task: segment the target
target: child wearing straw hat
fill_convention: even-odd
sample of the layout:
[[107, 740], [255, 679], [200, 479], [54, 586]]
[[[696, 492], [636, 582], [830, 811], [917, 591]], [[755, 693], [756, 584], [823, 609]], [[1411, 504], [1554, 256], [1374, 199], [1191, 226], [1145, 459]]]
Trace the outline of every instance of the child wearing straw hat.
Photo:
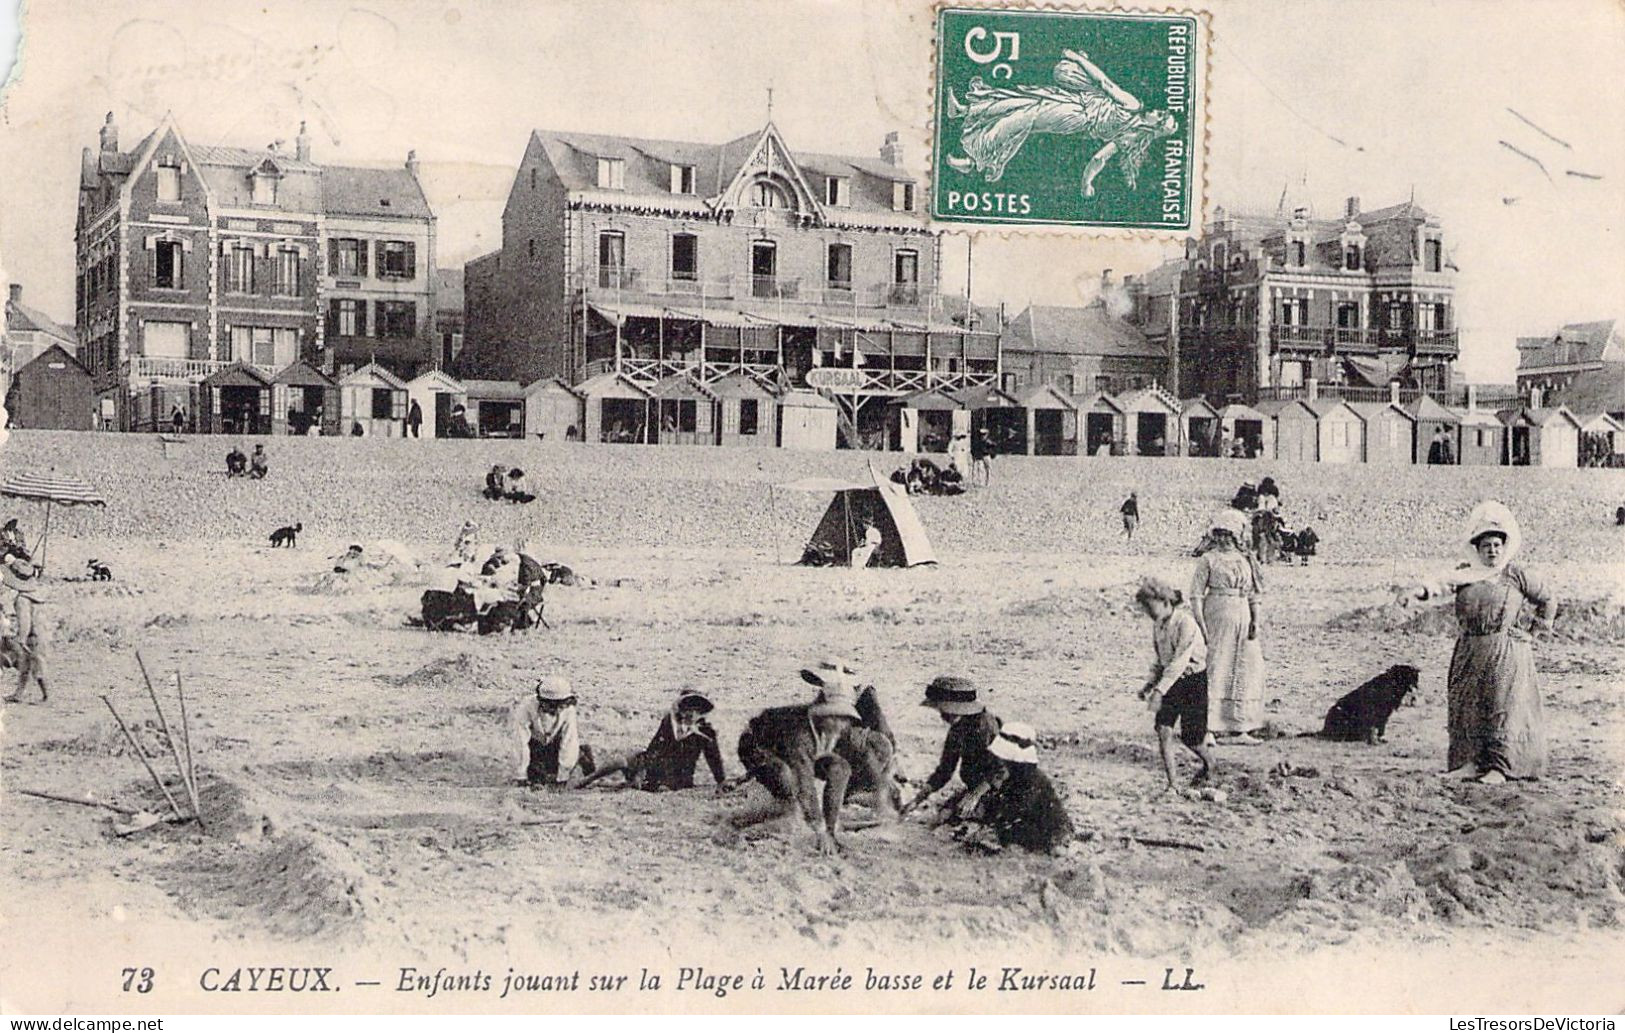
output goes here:
[[979, 817], [987, 832], [968, 838], [968, 845], [991, 852], [1013, 845], [1036, 853], [1055, 853], [1064, 849], [1074, 838], [1074, 826], [1054, 785], [1038, 767], [1036, 733], [1032, 726], [1021, 722], [1004, 723], [988, 749], [1001, 765], [989, 782], [984, 782], [977, 795], [985, 795]]
[[999, 732], [1000, 720], [988, 711], [976, 685], [969, 678], [953, 675], [942, 675], [934, 679], [926, 688], [922, 705], [936, 710], [948, 727], [938, 765], [915, 796], [902, 808], [905, 814], [945, 787], [958, 771], [962, 787], [943, 806], [943, 815], [953, 815], [966, 793], [983, 783], [999, 766], [997, 761], [987, 750]]
[[513, 704], [509, 714], [509, 730], [516, 754], [514, 773], [519, 782], [530, 787], [571, 788], [596, 770], [591, 747], [580, 742], [576, 708], [577, 700], [567, 679], [558, 675], [549, 675], [540, 679], [532, 690]]
[[715, 730], [705, 718], [714, 708], [713, 702], [699, 691], [683, 690], [678, 696], [645, 749], [627, 756], [607, 758], [581, 785], [585, 787], [613, 773], [623, 772], [627, 786], [652, 792], [693, 788], [698, 761], [703, 757], [717, 785], [722, 786], [725, 780], [724, 768]]
[[1178, 792], [1176, 770], [1172, 742], [1176, 726], [1183, 744], [1203, 762], [1196, 779], [1198, 784], [1212, 780], [1216, 768], [1207, 738], [1209, 707], [1205, 641], [1196, 619], [1183, 604], [1182, 593], [1161, 579], [1147, 578], [1140, 583], [1134, 600], [1153, 623], [1153, 658], [1148, 679], [1138, 692], [1155, 714], [1154, 724], [1169, 791]]

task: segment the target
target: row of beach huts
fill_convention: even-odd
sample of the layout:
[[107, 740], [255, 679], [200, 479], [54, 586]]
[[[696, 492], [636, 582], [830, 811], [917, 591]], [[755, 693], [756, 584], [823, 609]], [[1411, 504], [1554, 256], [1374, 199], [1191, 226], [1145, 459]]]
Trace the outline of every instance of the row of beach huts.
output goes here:
[[[375, 363], [335, 377], [301, 360], [274, 372], [242, 362], [216, 371], [189, 390], [180, 414], [187, 430], [204, 433], [537, 438], [553, 441], [835, 449], [841, 443], [906, 452], [946, 452], [957, 435], [986, 436], [999, 453], [1041, 455], [1176, 455], [1257, 458], [1326, 463], [1421, 464], [1439, 460], [1441, 440], [1451, 461], [1462, 465], [1625, 466], [1625, 422], [1607, 413], [1581, 414], [1557, 407], [1479, 408], [1469, 391], [1466, 406], [1449, 407], [1424, 394], [1403, 399], [1397, 384], [1381, 402], [1317, 396], [1216, 406], [1202, 399], [1180, 400], [1156, 385], [1114, 394], [1070, 395], [1050, 383], [1006, 391], [990, 383], [953, 390], [932, 388], [896, 397], [868, 397], [843, 408], [817, 390], [781, 388], [742, 369], [708, 383], [685, 371], [646, 386], [611, 370], [574, 385], [550, 377], [525, 385], [513, 381], [458, 379], [436, 369], [408, 381]], [[153, 398], [155, 424], [159, 407], [173, 403]]]

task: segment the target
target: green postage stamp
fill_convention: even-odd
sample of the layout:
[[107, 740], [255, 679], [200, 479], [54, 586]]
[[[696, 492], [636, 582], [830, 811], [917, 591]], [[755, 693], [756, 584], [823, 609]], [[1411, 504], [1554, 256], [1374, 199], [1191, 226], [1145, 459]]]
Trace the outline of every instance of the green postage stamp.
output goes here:
[[1187, 232], [1201, 221], [1207, 28], [1202, 16], [1191, 12], [1149, 13], [945, 7], [938, 10], [932, 216], [939, 221], [1024, 226], [1068, 226]]

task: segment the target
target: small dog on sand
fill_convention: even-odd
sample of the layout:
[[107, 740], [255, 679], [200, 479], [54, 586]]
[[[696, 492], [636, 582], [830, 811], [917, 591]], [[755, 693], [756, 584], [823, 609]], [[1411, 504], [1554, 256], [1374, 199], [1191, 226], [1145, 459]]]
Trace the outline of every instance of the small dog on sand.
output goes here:
[[1372, 745], [1384, 741], [1387, 725], [1393, 714], [1416, 689], [1420, 670], [1412, 665], [1394, 665], [1381, 674], [1369, 680], [1337, 701], [1326, 714], [1320, 737], [1336, 741], [1362, 741]]
[[273, 532], [270, 536], [270, 541], [273, 548], [285, 546], [291, 548], [296, 547], [298, 534], [302, 529], [302, 522], [294, 525], [281, 527]]

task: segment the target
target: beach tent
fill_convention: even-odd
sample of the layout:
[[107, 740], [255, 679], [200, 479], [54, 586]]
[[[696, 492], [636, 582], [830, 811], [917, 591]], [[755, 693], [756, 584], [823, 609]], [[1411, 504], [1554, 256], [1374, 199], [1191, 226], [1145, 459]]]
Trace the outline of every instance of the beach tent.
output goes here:
[[584, 428], [584, 399], [560, 378], [542, 378], [525, 387], [525, 426], [528, 433], [544, 440], [561, 442], [573, 440], [582, 440]]
[[323, 372], [304, 360], [298, 360], [283, 368], [272, 380], [271, 428], [274, 434], [304, 434], [314, 425], [320, 434], [332, 436], [338, 433], [340, 404], [337, 384]]
[[407, 383], [409, 402], [417, 402], [424, 418], [421, 433], [422, 437], [435, 439], [448, 437], [453, 407], [459, 404], [467, 406], [467, 390], [464, 385], [441, 370], [430, 369]]
[[1241, 442], [1244, 455], [1248, 458], [1273, 457], [1277, 455], [1277, 427], [1274, 415], [1248, 405], [1233, 403], [1225, 406], [1218, 413], [1220, 424], [1220, 455], [1228, 456], [1237, 441]]
[[1026, 436], [1026, 414], [1014, 396], [991, 384], [964, 387], [948, 393], [970, 411], [969, 433], [974, 437], [986, 430], [997, 454], [1028, 454]]
[[1413, 449], [1412, 462], [1419, 465], [1427, 464], [1429, 451], [1435, 438], [1443, 431], [1458, 462], [1462, 449], [1462, 418], [1424, 393], [1405, 408], [1414, 422]]
[[1461, 423], [1457, 456], [1457, 464], [1467, 466], [1486, 466], [1503, 465], [1506, 459], [1505, 452], [1506, 427], [1493, 412], [1483, 409], [1470, 408], [1453, 410]]
[[816, 392], [807, 390], [791, 390], [780, 399], [779, 412], [780, 447], [791, 449], [835, 450], [837, 442], [837, 404]]
[[1122, 393], [1114, 399], [1124, 415], [1124, 438], [1126, 446], [1136, 455], [1149, 456], [1164, 456], [1177, 453], [1180, 434], [1180, 405], [1178, 400], [1160, 387], [1152, 386]]
[[872, 566], [905, 567], [936, 563], [936, 556], [905, 488], [880, 475], [870, 464], [867, 479], [849, 481], [827, 478], [808, 478], [782, 485], [781, 489], [831, 494], [831, 500], [813, 534], [812, 541], [821, 543], [839, 557], [850, 557], [852, 550], [863, 543], [866, 523], [874, 526], [883, 538], [871, 561]]
[[74, 478], [53, 473], [37, 474], [13, 472], [0, 482], [0, 496], [45, 503], [44, 528], [32, 551], [32, 559], [43, 569], [50, 526], [50, 516], [53, 505], [106, 507], [106, 501], [87, 485]]
[[1183, 453], [1188, 456], [1216, 456], [1220, 447], [1221, 431], [1219, 412], [1203, 398], [1198, 397], [1181, 401], [1180, 441]]
[[270, 434], [272, 422], [272, 382], [270, 376], [259, 368], [244, 362], [236, 362], [209, 375], [200, 382], [202, 413], [198, 424], [203, 433]]
[[1413, 460], [1415, 421], [1412, 415], [1395, 402], [1348, 402], [1362, 423], [1363, 462], [1375, 465], [1410, 465]]
[[930, 388], [892, 399], [887, 403], [888, 436], [893, 451], [946, 453], [955, 434], [969, 434], [971, 410], [962, 402], [942, 389]]
[[403, 435], [409, 395], [407, 383], [378, 363], [368, 363], [339, 380], [341, 408], [340, 435], [349, 436], [359, 427], [364, 436], [399, 437]]
[[1126, 448], [1127, 416], [1119, 403], [1106, 393], [1098, 392], [1091, 395], [1074, 397], [1081, 425], [1079, 456], [1089, 456], [1108, 454], [1121, 454]]
[[775, 447], [777, 442], [776, 418], [777, 414], [776, 395], [761, 383], [743, 372], [735, 372], [709, 385], [718, 400], [719, 420], [717, 435], [718, 444], [725, 446]]
[[1076, 405], [1068, 395], [1052, 383], [1039, 383], [1017, 397], [1017, 404], [1025, 414], [1024, 434], [1028, 454], [1041, 455], [1076, 455], [1078, 443], [1078, 415]]

